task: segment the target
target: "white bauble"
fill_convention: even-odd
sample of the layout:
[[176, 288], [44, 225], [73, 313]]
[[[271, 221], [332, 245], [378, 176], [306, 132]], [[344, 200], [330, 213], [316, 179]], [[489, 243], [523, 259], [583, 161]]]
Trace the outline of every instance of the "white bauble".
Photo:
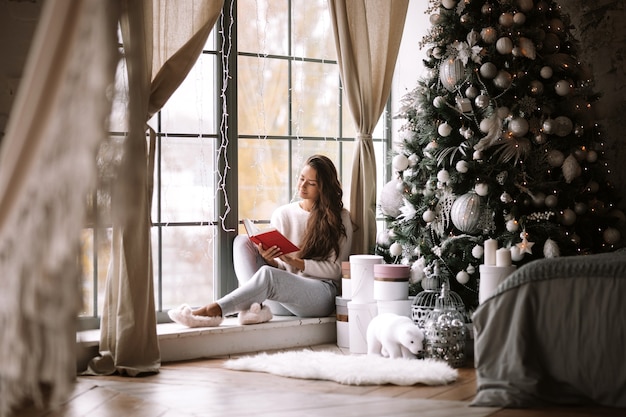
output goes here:
[[524, 13], [518, 12], [514, 14], [513, 18], [513, 22], [517, 25], [523, 25], [526, 21], [526, 16]]
[[448, 183], [450, 179], [450, 175], [448, 171], [446, 170], [440, 170], [437, 174], [437, 178], [439, 182], [446, 184]]
[[478, 161], [482, 161], [484, 156], [482, 151], [480, 150], [475, 150], [472, 155], [473, 160]]
[[529, 123], [525, 118], [521, 117], [514, 117], [509, 123], [508, 127], [512, 134], [517, 137], [523, 137], [528, 133], [529, 129]]
[[465, 94], [467, 98], [473, 99], [478, 96], [479, 92], [478, 88], [477, 88], [474, 86], [470, 86], [465, 90]]
[[481, 76], [486, 79], [492, 79], [497, 75], [498, 71], [496, 65], [491, 62], [487, 62], [483, 64], [482, 64], [479, 71]]
[[513, 200], [511, 196], [508, 192], [503, 192], [500, 197], [500, 201], [503, 203], [507, 204], [512, 202]]
[[549, 79], [552, 77], [553, 73], [553, 69], [549, 66], [545, 66], [541, 68], [540, 72], [540, 76], [544, 79]]
[[556, 126], [556, 124], [554, 120], [549, 118], [544, 121], [542, 125], [542, 128], [545, 134], [553, 134]]
[[507, 231], [511, 232], [511, 233], [515, 232], [519, 230], [519, 223], [517, 220], [513, 219], [507, 221], [506, 226]]
[[511, 39], [507, 37], [502, 37], [497, 40], [496, 44], [496, 48], [497, 52], [503, 55], [506, 55], [511, 54], [513, 47], [513, 43]]
[[441, 3], [444, 8], [449, 9], [449, 10], [454, 8], [456, 5], [456, 0], [441, 0]]
[[401, 244], [397, 242], [394, 242], [389, 248], [389, 252], [391, 256], [396, 257], [401, 256], [403, 252], [403, 248]]
[[416, 154], [411, 154], [408, 158], [409, 167], [414, 167], [419, 163], [420, 157]]
[[472, 248], [472, 256], [477, 259], [483, 258], [482, 257], [484, 253], [484, 249], [483, 246], [479, 245], [477, 245]]
[[476, 194], [482, 197], [487, 196], [489, 192], [489, 188], [488, 184], [484, 183], [477, 183], [474, 187], [474, 192], [475, 190]]
[[435, 220], [436, 216], [436, 213], [432, 210], [429, 209], [425, 211], [422, 216], [423, 220], [427, 223], [429, 223]]
[[570, 94], [572, 88], [569, 82], [565, 80], [559, 80], [555, 85], [555, 92], [560, 96], [566, 96]]
[[621, 235], [618, 229], [612, 227], [606, 228], [603, 233], [603, 238], [606, 243], [611, 245], [615, 244], [619, 242], [621, 238]]
[[479, 94], [474, 100], [476, 106], [482, 109], [486, 108], [489, 104], [490, 100], [488, 95], [483, 94]]
[[469, 168], [469, 166], [468, 162], [464, 160], [461, 160], [456, 163], [455, 168], [459, 173], [464, 173], [468, 172]]
[[397, 179], [393, 179], [383, 186], [380, 196], [380, 209], [383, 214], [390, 217], [398, 217], [401, 213], [400, 209], [403, 205], [402, 181]]
[[445, 137], [449, 136], [450, 135], [452, 131], [452, 128], [446, 121], [438, 126], [438, 132], [440, 136]]
[[392, 161], [392, 165], [395, 171], [402, 171], [406, 169], [409, 165], [408, 157], [403, 154], [398, 154], [393, 157]]
[[456, 280], [461, 284], [465, 284], [469, 281], [470, 277], [470, 275], [465, 271], [459, 271], [456, 275]]
[[511, 13], [505, 12], [507, 13], [502, 13], [499, 17], [499, 23], [504, 27], [510, 27], [512, 26], [514, 22], [513, 18], [514, 18], [512, 13]]

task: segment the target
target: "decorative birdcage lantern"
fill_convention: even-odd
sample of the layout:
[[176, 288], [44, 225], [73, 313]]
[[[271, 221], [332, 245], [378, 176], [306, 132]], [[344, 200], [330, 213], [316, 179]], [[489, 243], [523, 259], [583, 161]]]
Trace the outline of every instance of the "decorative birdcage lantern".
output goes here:
[[[437, 299], [440, 297], [442, 285], [445, 283], [449, 289], [448, 278], [442, 274], [434, 274], [422, 279], [421, 284], [424, 290], [418, 293], [415, 297], [412, 304], [411, 309], [412, 318], [415, 324], [422, 329], [424, 329], [424, 323], [428, 314], [432, 312], [435, 308]], [[454, 291], [448, 290], [448, 295], [456, 309], [463, 317], [465, 323], [470, 323], [471, 319], [466, 311], [465, 306], [460, 296]]]
[[434, 308], [427, 316], [424, 321], [424, 354], [426, 358], [433, 358], [442, 360], [446, 362], [451, 366], [457, 368], [463, 366], [466, 360], [465, 347], [467, 335], [467, 330], [464, 317], [460, 312], [449, 292], [448, 283], [444, 282]]

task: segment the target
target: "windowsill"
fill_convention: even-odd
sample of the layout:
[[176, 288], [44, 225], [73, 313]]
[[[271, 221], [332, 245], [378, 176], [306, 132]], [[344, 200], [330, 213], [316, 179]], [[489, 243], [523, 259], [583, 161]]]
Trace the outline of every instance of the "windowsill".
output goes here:
[[[334, 316], [315, 318], [301, 318], [293, 316], [276, 316], [269, 322], [252, 325], [239, 325], [236, 318], [226, 318], [220, 326], [203, 328], [188, 328], [175, 323], [166, 323], [157, 325], [157, 331], [160, 347], [162, 363], [169, 362], [255, 352], [267, 350], [309, 346], [336, 342], [336, 320]], [[82, 348], [97, 352], [100, 338], [100, 330], [86, 330], [77, 333], [77, 344]]]

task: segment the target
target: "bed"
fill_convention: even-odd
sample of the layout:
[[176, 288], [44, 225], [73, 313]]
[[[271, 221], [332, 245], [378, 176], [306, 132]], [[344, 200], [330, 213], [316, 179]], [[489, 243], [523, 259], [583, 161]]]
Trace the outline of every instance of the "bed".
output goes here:
[[545, 259], [534, 261], [520, 268], [499, 285], [494, 295], [484, 301], [473, 314], [475, 359], [477, 375], [477, 393], [471, 405], [517, 408], [563, 405], [593, 404], [626, 408], [626, 250], [605, 254]]

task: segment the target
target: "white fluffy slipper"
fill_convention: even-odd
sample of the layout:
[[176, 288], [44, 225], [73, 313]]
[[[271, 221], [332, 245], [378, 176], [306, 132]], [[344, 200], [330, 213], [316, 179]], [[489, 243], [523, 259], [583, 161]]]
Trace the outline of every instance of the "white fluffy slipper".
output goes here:
[[190, 305], [184, 304], [177, 308], [169, 310], [168, 313], [169, 317], [175, 322], [182, 325], [192, 328], [199, 327], [217, 327], [222, 323], [223, 317], [219, 316], [211, 317], [196, 315], [193, 314]]
[[255, 324], [262, 323], [270, 321], [273, 317], [272, 313], [268, 305], [262, 305], [258, 303], [253, 303], [248, 310], [240, 311], [238, 315], [238, 319], [240, 324], [244, 325], [249, 324]]

